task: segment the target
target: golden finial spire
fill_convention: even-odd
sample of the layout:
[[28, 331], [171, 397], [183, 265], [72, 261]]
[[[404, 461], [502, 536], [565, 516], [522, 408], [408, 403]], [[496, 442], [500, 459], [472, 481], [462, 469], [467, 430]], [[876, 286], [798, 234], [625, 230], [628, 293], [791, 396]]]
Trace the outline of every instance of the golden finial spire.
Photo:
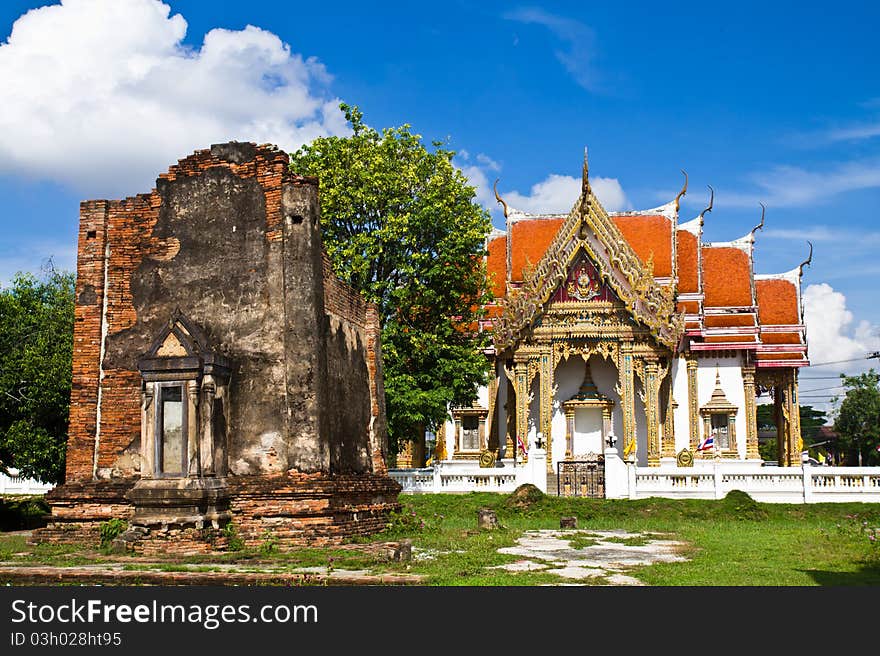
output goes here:
[[806, 266], [811, 265], [811, 263], [813, 252], [813, 248], [812, 244], [809, 240], [807, 243], [809, 244], [810, 250], [808, 258], [799, 265], [799, 272], [802, 277], [803, 274], [803, 267]]
[[760, 223], [752, 229], [751, 233], [754, 234], [758, 229], [763, 229], [765, 218], [765, 214], [766, 208], [764, 204], [760, 203], [762, 209], [762, 213]]
[[501, 178], [497, 178], [494, 183], [493, 188], [496, 199], [498, 203], [502, 205], [504, 217], [507, 218], [508, 216], [508, 207], [505, 201], [499, 196], [497, 189], [497, 184], [500, 179]]
[[681, 171], [685, 177], [684, 185], [682, 189], [678, 194], [675, 199], [675, 210], [678, 214], [680, 207], [680, 199], [685, 195], [686, 195], [688, 183], [688, 176], [686, 172], [682, 169]]
[[713, 207], [714, 199], [714, 190], [711, 185], [707, 185], [710, 191], [710, 198], [709, 205], [701, 212], [699, 216], [700, 222], [700, 226], [702, 227], [704, 223], [704, 216], [706, 212], [711, 212]]
[[586, 145], [584, 148], [584, 156], [582, 174], [582, 193], [585, 195], [589, 193], [590, 189], [589, 180], [588, 157], [588, 150]]

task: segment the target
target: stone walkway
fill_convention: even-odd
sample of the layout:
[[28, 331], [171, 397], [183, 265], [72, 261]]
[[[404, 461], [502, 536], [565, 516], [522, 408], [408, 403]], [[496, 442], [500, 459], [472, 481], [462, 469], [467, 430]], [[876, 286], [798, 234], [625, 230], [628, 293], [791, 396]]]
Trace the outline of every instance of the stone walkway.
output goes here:
[[645, 585], [640, 580], [626, 573], [634, 567], [648, 565], [659, 562], [680, 562], [688, 560], [680, 552], [684, 543], [663, 538], [663, 534], [649, 533], [631, 533], [621, 530], [534, 530], [525, 532], [517, 541], [516, 546], [498, 549], [499, 553], [522, 557], [518, 561], [495, 567], [511, 571], [542, 571], [568, 580], [594, 584], [603, 582], [612, 585]]

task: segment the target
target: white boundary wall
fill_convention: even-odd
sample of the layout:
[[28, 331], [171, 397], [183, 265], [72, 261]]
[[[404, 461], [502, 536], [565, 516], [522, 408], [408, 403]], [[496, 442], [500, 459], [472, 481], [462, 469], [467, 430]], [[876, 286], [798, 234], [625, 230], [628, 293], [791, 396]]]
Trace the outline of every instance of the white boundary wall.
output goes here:
[[[667, 467], [639, 467], [632, 464], [626, 464], [627, 485], [612, 486], [618, 498], [642, 499], [650, 497], [711, 499], [720, 499], [733, 490], [741, 490], [759, 502], [784, 503], [880, 502], [880, 467], [813, 467], [806, 465], [799, 467], [759, 467], [746, 463], [731, 463], [689, 468]], [[606, 476], [612, 475], [606, 464]]]
[[543, 491], [547, 492], [546, 465], [546, 451], [533, 448], [527, 463], [514, 465], [513, 460], [502, 460], [503, 467], [480, 468], [478, 461], [466, 460], [456, 461], [452, 460], [439, 462], [433, 467], [418, 469], [389, 469], [389, 476], [401, 484], [403, 493], [430, 493], [511, 492], [524, 483], [534, 484]]
[[23, 478], [17, 475], [11, 476], [0, 473], [0, 495], [36, 495], [45, 493], [52, 489], [55, 485], [43, 483], [34, 479], [29, 479]]
[[[606, 485], [607, 498], [642, 499], [652, 497], [690, 499], [720, 499], [733, 490], [741, 490], [759, 502], [780, 503], [880, 502], [880, 467], [765, 467], [757, 463], [730, 461], [703, 462], [687, 468], [665, 465], [658, 467], [643, 467], [621, 461], [616, 449], [605, 449]], [[533, 450], [527, 463], [514, 465], [512, 460], [503, 460], [504, 467], [480, 468], [476, 461], [444, 461], [431, 468], [390, 470], [388, 474], [402, 485], [404, 493], [424, 493], [511, 492], [523, 483], [532, 483], [547, 492], [545, 451]]]

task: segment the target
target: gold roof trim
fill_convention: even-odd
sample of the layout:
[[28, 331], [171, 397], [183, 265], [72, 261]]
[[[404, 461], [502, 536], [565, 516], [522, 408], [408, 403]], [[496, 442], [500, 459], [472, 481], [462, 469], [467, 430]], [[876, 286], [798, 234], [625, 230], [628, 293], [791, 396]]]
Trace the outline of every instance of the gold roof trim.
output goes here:
[[672, 289], [656, 283], [650, 266], [644, 265], [591, 190], [585, 176], [584, 191], [570, 212], [541, 259], [519, 289], [512, 292], [495, 327], [494, 336], [497, 351], [501, 352], [514, 345], [526, 337], [542, 309], [567, 275], [570, 265], [581, 250], [595, 263], [603, 279], [621, 300], [634, 318], [647, 327], [655, 338], [670, 349], [675, 349], [683, 330], [683, 317], [676, 312]]

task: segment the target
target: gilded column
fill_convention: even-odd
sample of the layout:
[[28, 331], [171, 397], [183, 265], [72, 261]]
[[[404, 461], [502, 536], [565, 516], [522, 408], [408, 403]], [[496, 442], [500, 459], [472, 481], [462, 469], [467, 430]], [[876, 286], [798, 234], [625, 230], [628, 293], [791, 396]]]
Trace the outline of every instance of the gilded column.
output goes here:
[[[487, 448], [491, 450], [494, 448], [496, 454], [500, 453], [500, 447], [501, 447], [498, 428], [498, 419], [496, 416], [496, 406], [499, 383], [498, 375], [493, 373], [493, 375], [489, 382], [488, 391], [488, 407], [486, 436], [487, 444]], [[492, 444], [493, 431], [497, 442]]]
[[657, 360], [650, 359], [645, 362], [645, 377], [647, 437], [648, 466], [659, 466], [660, 453], [659, 434], [659, 382], [659, 366]]
[[528, 367], [525, 361], [515, 363], [516, 427], [515, 445], [517, 461], [527, 462], [527, 452], [526, 450], [528, 442], [528, 414], [529, 410], [528, 395]]
[[672, 393], [673, 388], [672, 383], [671, 372], [669, 372], [666, 412], [663, 428], [663, 437], [661, 449], [661, 458], [675, 457], [674, 413], [677, 406]]
[[549, 350], [541, 354], [540, 359], [540, 426], [547, 453], [546, 464], [548, 473], [553, 473], [552, 442], [552, 411], [554, 376], [552, 355]]
[[624, 458], [636, 457], [637, 445], [635, 426], [633, 343], [624, 341], [621, 345], [619, 360], [619, 393], [621, 402], [623, 434], [622, 439]]
[[688, 389], [688, 403], [690, 432], [689, 439], [690, 449], [695, 452], [699, 445], [700, 441], [700, 423], [697, 372], [698, 368], [698, 363], [696, 357], [692, 354], [688, 354], [686, 361], [687, 365]]
[[788, 460], [788, 457], [786, 452], [787, 442], [786, 438], [788, 426], [786, 403], [784, 400], [785, 394], [785, 390], [784, 386], [778, 384], [774, 386], [773, 394], [774, 400], [774, 416], [776, 425], [777, 437], [777, 462], [779, 466], [785, 466]]
[[746, 459], [760, 459], [758, 447], [758, 442], [756, 408], [755, 377], [755, 366], [744, 366], [742, 369], [745, 403], [746, 433]]
[[786, 403], [788, 407], [788, 426], [787, 435], [788, 443], [786, 449], [789, 466], [801, 466], [800, 455], [803, 449], [803, 444], [801, 436], [798, 390], [797, 370], [793, 368], [787, 376], [786, 387]]

